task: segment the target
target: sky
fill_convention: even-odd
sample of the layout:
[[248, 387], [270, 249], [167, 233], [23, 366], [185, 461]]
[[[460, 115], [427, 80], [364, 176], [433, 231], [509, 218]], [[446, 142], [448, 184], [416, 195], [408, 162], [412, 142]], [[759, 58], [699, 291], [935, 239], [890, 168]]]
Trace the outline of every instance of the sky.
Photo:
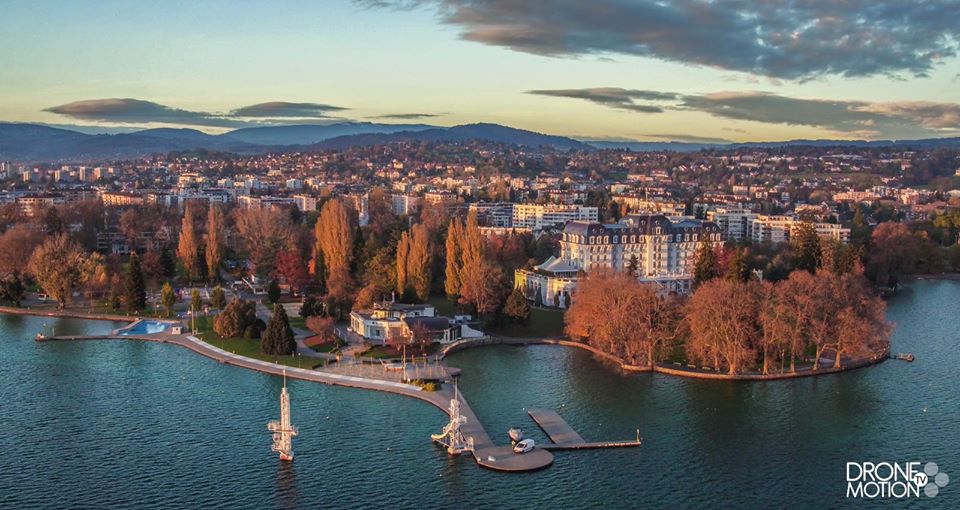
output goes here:
[[485, 122], [584, 139], [715, 141], [770, 141], [802, 138], [893, 139], [960, 136], [960, 0], [468, 0], [172, 1], [0, 0], [0, 120], [111, 128], [188, 127], [216, 134], [244, 126], [350, 121], [450, 125]]

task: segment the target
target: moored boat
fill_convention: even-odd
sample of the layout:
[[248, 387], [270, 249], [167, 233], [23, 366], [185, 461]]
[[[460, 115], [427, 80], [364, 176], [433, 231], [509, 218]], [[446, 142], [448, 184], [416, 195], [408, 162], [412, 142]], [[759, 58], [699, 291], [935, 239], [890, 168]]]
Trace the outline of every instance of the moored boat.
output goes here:
[[510, 437], [511, 441], [515, 443], [521, 441], [524, 437], [523, 429], [518, 427], [514, 427], [508, 430], [508, 436]]

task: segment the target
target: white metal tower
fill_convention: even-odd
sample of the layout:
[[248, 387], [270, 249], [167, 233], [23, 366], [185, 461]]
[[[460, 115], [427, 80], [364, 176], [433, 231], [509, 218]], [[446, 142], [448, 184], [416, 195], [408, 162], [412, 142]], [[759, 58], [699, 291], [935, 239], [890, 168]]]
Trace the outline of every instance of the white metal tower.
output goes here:
[[298, 434], [297, 429], [291, 424], [290, 405], [289, 395], [286, 386], [286, 375], [284, 370], [284, 383], [280, 397], [280, 421], [270, 421], [266, 427], [272, 432], [273, 442], [272, 451], [278, 452], [281, 460], [290, 461], [294, 460], [294, 454], [292, 446], [292, 438]]
[[431, 438], [435, 441], [446, 447], [449, 455], [457, 455], [465, 451], [472, 450], [472, 438], [465, 438], [461, 430], [461, 426], [467, 422], [467, 418], [460, 413], [460, 402], [458, 398], [458, 388], [456, 385], [454, 397], [450, 401], [450, 406], [449, 410], [450, 420], [441, 433], [431, 435]]

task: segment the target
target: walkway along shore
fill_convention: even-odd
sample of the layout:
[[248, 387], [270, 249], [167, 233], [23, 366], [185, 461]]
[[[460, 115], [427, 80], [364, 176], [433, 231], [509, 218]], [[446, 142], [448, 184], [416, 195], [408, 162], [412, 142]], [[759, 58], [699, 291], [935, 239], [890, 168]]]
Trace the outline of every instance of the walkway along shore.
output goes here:
[[833, 359], [829, 360], [830, 366], [823, 366], [815, 371], [810, 367], [802, 367], [793, 372], [763, 374], [759, 373], [749, 373], [731, 374], [703, 369], [678, 363], [657, 363], [653, 367], [632, 365], [618, 357], [602, 351], [585, 343], [565, 339], [555, 338], [486, 337], [482, 339], [457, 341], [446, 346], [437, 353], [438, 358], [442, 360], [449, 354], [466, 349], [491, 345], [555, 345], [578, 348], [588, 351], [602, 360], [616, 365], [622, 370], [628, 372], [654, 372], [674, 376], [702, 379], [752, 381], [764, 381], [790, 379], [823, 375], [853, 370], [881, 363], [889, 359], [889, 350], [870, 358], [850, 360], [839, 368], [832, 367]]
[[[178, 345], [222, 363], [278, 376], [285, 375], [290, 378], [333, 385], [387, 392], [416, 398], [431, 404], [447, 414], [450, 400], [455, 396], [449, 386], [433, 392], [424, 391], [418, 386], [396, 382], [357, 377], [314, 370], [290, 367], [238, 355], [213, 346], [193, 336], [161, 333], [142, 335], [119, 335], [114, 333], [106, 335], [66, 336], [56, 336], [36, 339], [40, 342], [58, 341], [62, 342], [100, 340], [127, 340], [146, 341]], [[484, 429], [478, 418], [460, 393], [458, 397], [462, 414], [468, 420], [461, 428], [462, 433], [473, 440], [473, 456], [478, 465], [493, 470], [505, 472], [521, 472], [537, 470], [547, 467], [553, 463], [553, 456], [547, 449], [538, 447], [534, 451], [521, 455], [515, 454], [510, 446], [497, 446]], [[578, 449], [585, 445], [552, 444], [549, 449]], [[639, 443], [610, 443], [605, 446], [639, 446]]]

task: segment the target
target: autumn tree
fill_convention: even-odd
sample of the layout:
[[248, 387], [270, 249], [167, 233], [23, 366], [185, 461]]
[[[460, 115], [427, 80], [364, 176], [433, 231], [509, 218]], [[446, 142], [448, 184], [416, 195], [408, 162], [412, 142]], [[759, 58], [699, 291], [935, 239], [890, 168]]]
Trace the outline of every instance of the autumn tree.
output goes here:
[[319, 337], [322, 342], [328, 342], [336, 340], [335, 329], [335, 319], [331, 317], [308, 316], [305, 321], [305, 324], [308, 330], [309, 330]]
[[530, 307], [522, 292], [518, 288], [514, 290], [507, 299], [503, 310], [503, 314], [513, 321], [519, 324], [525, 325], [529, 323], [530, 315]]
[[130, 256], [126, 275], [125, 284], [126, 307], [128, 312], [135, 313], [142, 311], [146, 308], [146, 289], [143, 275], [140, 264], [140, 259], [136, 252], [132, 252]]
[[432, 248], [430, 240], [430, 235], [425, 225], [419, 224], [413, 226], [409, 238], [409, 249], [406, 260], [406, 277], [410, 288], [414, 296], [421, 302], [426, 301], [429, 297], [432, 280], [431, 268]]
[[44, 241], [46, 236], [41, 232], [27, 227], [17, 226], [6, 231], [0, 237], [0, 275], [6, 276], [21, 275], [26, 271], [34, 250]]
[[174, 307], [176, 302], [176, 295], [174, 289], [170, 283], [171, 282], [166, 282], [162, 285], [160, 300], [167, 316], [172, 316]]
[[406, 298], [408, 287], [407, 270], [408, 272], [408, 262], [410, 247], [410, 237], [408, 232], [404, 231], [401, 235], [397, 245], [396, 256], [396, 279], [397, 291], [400, 295], [402, 300]]
[[191, 280], [195, 280], [199, 279], [201, 272], [200, 263], [200, 242], [194, 226], [194, 214], [192, 205], [188, 203], [183, 216], [177, 249], [177, 256], [182, 264], [187, 276]]
[[290, 221], [290, 215], [283, 211], [265, 207], [252, 207], [235, 210], [235, 226], [243, 246], [256, 274], [265, 277], [275, 271], [277, 254], [284, 250], [298, 250], [296, 230]]
[[[315, 252], [323, 255], [323, 264], [329, 277], [342, 268], [349, 270], [352, 259], [355, 232], [347, 209], [337, 198], [325, 202], [315, 227], [316, 248]], [[316, 271], [317, 264], [313, 264]]]
[[714, 279], [700, 285], [687, 303], [686, 321], [689, 334], [685, 348], [689, 359], [700, 364], [708, 363], [715, 368], [726, 367], [728, 374], [735, 374], [752, 367], [756, 359], [756, 350], [761, 334], [758, 324], [759, 301], [755, 285], [722, 279]]
[[28, 266], [28, 270], [38, 284], [50, 297], [56, 301], [61, 309], [71, 300], [74, 289], [83, 284], [96, 269], [96, 265], [101, 259], [93, 257], [87, 257], [79, 245], [62, 233], [49, 238], [34, 250]]
[[206, 239], [204, 255], [207, 268], [208, 275], [211, 281], [216, 281], [219, 277], [219, 270], [223, 259], [224, 245], [224, 234], [225, 224], [223, 212], [217, 204], [211, 204], [208, 210]]
[[600, 269], [593, 271], [581, 281], [574, 293], [573, 302], [565, 316], [565, 331], [570, 337], [586, 340], [589, 344], [618, 357], [630, 364], [652, 366], [664, 356], [677, 334], [678, 315], [676, 302], [673, 297], [658, 296], [655, 287], [641, 283], [627, 273]]
[[202, 298], [200, 293], [198, 289], [194, 288], [191, 293], [190, 309], [195, 316], [202, 307]]
[[875, 228], [872, 235], [867, 260], [867, 273], [872, 280], [879, 285], [890, 287], [896, 287], [901, 275], [913, 272], [922, 251], [922, 240], [912, 233], [905, 224], [894, 222], [884, 222]]
[[301, 292], [308, 282], [308, 275], [306, 263], [298, 250], [284, 250], [277, 254], [276, 263], [276, 274], [284, 279], [294, 293]]

